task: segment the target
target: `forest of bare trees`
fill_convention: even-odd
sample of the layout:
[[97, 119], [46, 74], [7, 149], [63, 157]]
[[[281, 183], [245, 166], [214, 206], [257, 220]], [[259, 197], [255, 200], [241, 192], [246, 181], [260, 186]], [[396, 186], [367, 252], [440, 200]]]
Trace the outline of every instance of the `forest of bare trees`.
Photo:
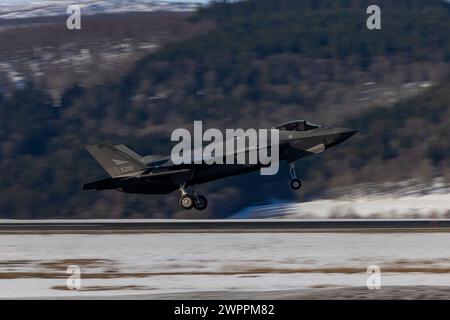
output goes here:
[[[215, 4], [188, 17], [188, 24], [205, 23], [200, 31], [166, 44], [92, 87], [76, 81], [61, 93], [60, 108], [54, 108], [51, 94], [32, 82], [8, 95], [0, 95], [0, 160], [2, 171], [0, 182], [0, 218], [79, 217], [83, 218], [154, 217], [189, 217], [178, 208], [177, 195], [161, 196], [128, 195], [116, 192], [82, 192], [81, 187], [84, 182], [102, 178], [106, 175], [84, 149], [85, 145], [106, 141], [117, 144], [122, 143], [142, 154], [164, 154], [170, 151], [170, 132], [177, 127], [189, 127], [194, 120], [201, 120], [209, 127], [267, 127], [292, 119], [305, 119], [325, 125], [340, 125], [358, 129], [359, 133], [341, 146], [300, 163], [298, 173], [305, 182], [301, 193], [293, 193], [289, 188], [287, 167], [282, 167], [279, 176], [265, 177], [257, 174], [226, 179], [199, 187], [209, 200], [209, 209], [194, 217], [225, 217], [248, 205], [265, 203], [278, 199], [301, 201], [321, 196], [325, 190], [365, 182], [400, 181], [411, 178], [431, 179], [438, 177], [450, 178], [450, 92], [449, 81], [450, 47], [450, 6], [442, 1], [379, 1], [383, 11], [383, 29], [375, 32], [365, 28], [367, 1], [321, 1], [254, 0], [235, 3]], [[100, 26], [99, 32], [107, 34]]]

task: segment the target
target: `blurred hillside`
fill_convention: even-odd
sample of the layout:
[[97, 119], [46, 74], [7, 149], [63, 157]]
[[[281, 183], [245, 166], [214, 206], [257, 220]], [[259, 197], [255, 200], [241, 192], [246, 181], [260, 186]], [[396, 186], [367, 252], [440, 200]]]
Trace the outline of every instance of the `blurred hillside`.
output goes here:
[[[200, 11], [189, 18], [192, 23], [208, 22], [215, 26], [188, 39], [172, 42], [135, 63], [130, 70], [88, 87], [80, 82], [61, 93], [60, 108], [53, 108], [54, 101], [49, 92], [32, 83], [0, 97], [0, 157], [2, 171], [0, 181], [0, 218], [80, 217], [85, 218], [112, 217], [224, 217], [247, 205], [267, 202], [277, 198], [302, 200], [318, 197], [327, 189], [367, 182], [400, 181], [412, 178], [432, 179], [438, 177], [450, 178], [450, 86], [449, 82], [450, 46], [450, 6], [442, 1], [377, 1], [382, 11], [382, 30], [370, 31], [365, 26], [368, 1], [316, 1], [259, 0], [234, 3], [217, 3]], [[304, 181], [302, 192], [294, 193], [289, 189], [287, 167], [282, 167], [277, 177], [262, 177], [257, 174], [230, 178], [198, 187], [209, 199], [210, 207], [203, 213], [181, 211], [178, 207], [178, 194], [167, 196], [128, 195], [116, 192], [81, 192], [82, 183], [107, 176], [83, 148], [88, 144], [106, 141], [125, 144], [142, 154], [163, 154], [171, 151], [170, 134], [174, 128], [191, 126], [193, 120], [203, 120], [207, 127], [267, 127], [292, 119], [303, 119], [321, 124], [351, 127], [361, 130], [351, 140], [325, 153], [299, 163], [298, 174]]]
[[66, 16], [44, 17], [26, 19], [0, 20], [0, 90], [7, 96], [13, 88], [23, 88], [28, 81], [32, 81], [35, 87], [51, 94], [55, 106], [59, 106], [61, 94], [75, 83], [88, 88], [108, 81], [115, 81], [118, 75], [125, 74], [137, 60], [163, 47], [166, 43], [188, 39], [194, 35], [212, 28], [208, 20], [191, 22], [189, 13], [160, 12], [144, 13], [101, 14], [93, 16], [83, 16], [82, 29], [74, 31], [65, 27]]

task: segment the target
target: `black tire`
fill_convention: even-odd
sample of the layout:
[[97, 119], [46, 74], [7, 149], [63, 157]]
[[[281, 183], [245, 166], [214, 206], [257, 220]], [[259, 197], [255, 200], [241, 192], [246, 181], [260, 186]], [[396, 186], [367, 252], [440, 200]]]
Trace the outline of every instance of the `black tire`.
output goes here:
[[188, 195], [185, 195], [181, 197], [179, 201], [180, 205], [183, 209], [188, 210], [192, 209], [194, 206], [194, 199], [192, 196]]
[[199, 195], [200, 196], [197, 196], [194, 202], [194, 205], [195, 209], [199, 210], [203, 210], [207, 208], [208, 203], [207, 199], [203, 196]]
[[297, 179], [292, 179], [290, 183], [291, 188], [295, 190], [297, 190], [301, 188], [302, 187], [302, 183], [301, 180]]

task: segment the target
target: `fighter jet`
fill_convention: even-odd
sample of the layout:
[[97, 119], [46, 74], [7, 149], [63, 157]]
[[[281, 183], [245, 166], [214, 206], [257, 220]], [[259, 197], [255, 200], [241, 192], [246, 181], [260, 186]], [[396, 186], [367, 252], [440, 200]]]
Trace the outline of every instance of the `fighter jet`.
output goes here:
[[[112, 177], [83, 185], [83, 190], [114, 190], [136, 194], [167, 194], [179, 189], [180, 193], [179, 205], [186, 210], [194, 208], [198, 210], [204, 210], [208, 203], [205, 197], [196, 193], [194, 186], [226, 177], [238, 175], [258, 170], [263, 166], [259, 164], [188, 164], [174, 164], [169, 157], [141, 156], [123, 145], [113, 145], [102, 143], [85, 147], [89, 152], [107, 172]], [[289, 164], [291, 178], [290, 185], [293, 190], [301, 189], [302, 183], [297, 177], [295, 170], [296, 161], [311, 155], [320, 153], [348, 139], [357, 132], [357, 130], [342, 128], [323, 127], [304, 120], [295, 120], [278, 125], [272, 128], [278, 130], [279, 136], [278, 146], [279, 154], [279, 161], [285, 161]]]

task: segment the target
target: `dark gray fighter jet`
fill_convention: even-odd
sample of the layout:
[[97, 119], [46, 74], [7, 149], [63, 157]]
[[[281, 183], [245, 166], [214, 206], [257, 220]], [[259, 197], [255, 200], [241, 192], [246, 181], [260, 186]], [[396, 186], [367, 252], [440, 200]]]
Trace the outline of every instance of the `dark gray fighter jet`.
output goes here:
[[[114, 146], [104, 143], [86, 147], [89, 152], [108, 173], [111, 177], [106, 179], [85, 184], [83, 190], [116, 190], [128, 193], [143, 194], [167, 194], [176, 190], [180, 190], [180, 205], [185, 209], [195, 208], [199, 210], [205, 209], [207, 205], [207, 199], [195, 192], [195, 185], [201, 184], [226, 177], [242, 174], [258, 170], [263, 166], [259, 164], [250, 165], [246, 164], [174, 164], [169, 157], [159, 158], [152, 156], [141, 156], [121, 144]], [[346, 140], [358, 131], [352, 129], [323, 127], [303, 120], [295, 120], [273, 127], [279, 130], [279, 161], [285, 161], [289, 164], [291, 179], [290, 186], [294, 189], [300, 189], [302, 185], [295, 172], [295, 164], [298, 160], [313, 154], [317, 154]]]

